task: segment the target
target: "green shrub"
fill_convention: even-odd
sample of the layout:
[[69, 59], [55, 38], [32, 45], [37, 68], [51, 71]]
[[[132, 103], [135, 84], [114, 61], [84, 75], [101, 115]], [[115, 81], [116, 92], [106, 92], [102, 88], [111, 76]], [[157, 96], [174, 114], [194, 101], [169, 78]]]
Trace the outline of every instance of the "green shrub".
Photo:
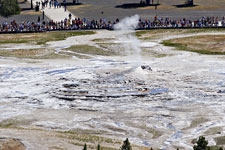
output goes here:
[[206, 137], [200, 136], [197, 142], [197, 145], [194, 145], [193, 149], [196, 150], [208, 150], [208, 146], [207, 148], [208, 142], [205, 138]]
[[11, 16], [12, 15], [19, 14], [20, 12], [20, 10], [19, 5], [17, 0], [0, 0], [0, 15], [1, 15], [5, 17]]
[[122, 148], [121, 146], [121, 150], [132, 150], [131, 144], [130, 143], [128, 139], [128, 137], [123, 143]]
[[85, 144], [83, 150], [87, 150], [87, 146], [85, 142]]

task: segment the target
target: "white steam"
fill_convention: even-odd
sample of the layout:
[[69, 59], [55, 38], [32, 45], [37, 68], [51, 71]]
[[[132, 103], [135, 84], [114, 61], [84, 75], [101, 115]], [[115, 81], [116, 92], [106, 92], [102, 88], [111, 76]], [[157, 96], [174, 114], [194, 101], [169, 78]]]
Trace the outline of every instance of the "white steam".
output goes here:
[[131, 59], [133, 63], [134, 61], [136, 65], [140, 65], [142, 62], [141, 53], [142, 51], [140, 45], [141, 45], [140, 40], [136, 37], [135, 33], [135, 29], [137, 28], [139, 22], [139, 18], [141, 18], [137, 15], [133, 15], [135, 16], [127, 17], [123, 19], [118, 23], [114, 25], [114, 29], [118, 31], [118, 39], [120, 43], [122, 43], [123, 48], [127, 56], [128, 54]]
[[139, 21], [140, 18], [139, 15], [133, 15], [135, 16], [127, 17], [123, 19], [118, 23], [114, 25], [114, 29], [117, 30], [135, 30], [137, 28]]

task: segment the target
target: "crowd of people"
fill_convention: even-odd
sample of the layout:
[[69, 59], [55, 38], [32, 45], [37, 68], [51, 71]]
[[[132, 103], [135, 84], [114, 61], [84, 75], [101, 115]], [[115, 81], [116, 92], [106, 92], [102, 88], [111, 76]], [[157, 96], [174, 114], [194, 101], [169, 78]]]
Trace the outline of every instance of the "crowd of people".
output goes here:
[[35, 5], [40, 7], [40, 5], [42, 9], [43, 9], [49, 6], [49, 8], [61, 8], [61, 3], [58, 2], [58, 0], [43, 0], [45, 1], [42, 0], [42, 1], [38, 3], [38, 6], [37, 4]]
[[[112, 22], [105, 19], [95, 20], [90, 20], [83, 18], [84, 19], [76, 18], [72, 18], [70, 14], [67, 19], [66, 18], [60, 22], [48, 21], [40, 21], [40, 19], [39, 18], [37, 22], [33, 22], [27, 21], [28, 22], [17, 23], [16, 21], [8, 22], [0, 22], [0, 32], [40, 32], [44, 31], [65, 30], [72, 30], [93, 29], [107, 29], [112, 30], [114, 25], [115, 24], [119, 22], [119, 19], [116, 19], [116, 20]], [[185, 18], [181, 19], [175, 19], [165, 18], [156, 16], [151, 20], [144, 20], [140, 19], [139, 22], [137, 29], [144, 29], [165, 28], [192, 28], [213, 27], [225, 27], [225, 17], [220, 18], [216, 17], [203, 17], [199, 19], [194, 20], [190, 20]]]

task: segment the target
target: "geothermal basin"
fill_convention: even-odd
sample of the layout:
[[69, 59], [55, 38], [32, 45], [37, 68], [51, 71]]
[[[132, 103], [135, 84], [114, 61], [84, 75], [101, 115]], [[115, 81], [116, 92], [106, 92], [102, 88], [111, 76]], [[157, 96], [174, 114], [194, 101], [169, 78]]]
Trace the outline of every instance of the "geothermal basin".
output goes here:
[[[1, 125], [0, 132], [1, 136], [20, 139], [28, 149], [50, 149], [55, 147], [69, 149], [82, 149], [83, 140], [75, 142], [57, 135], [67, 131], [74, 131], [83, 134], [93, 135], [121, 141], [128, 137], [135, 149], [146, 149], [151, 147], [162, 149], [193, 149], [192, 141], [203, 134], [209, 141], [209, 145], [217, 145], [216, 138], [225, 136], [224, 128], [225, 122], [224, 112], [225, 104], [225, 60], [223, 55], [204, 55], [192, 52], [175, 50], [161, 44], [161, 40], [190, 36], [195, 34], [173, 35], [162, 36], [157, 39], [139, 40], [139, 49], [127, 55], [127, 45], [121, 40], [121, 32], [101, 30], [92, 35], [73, 36], [61, 41], [53, 41], [43, 45], [45, 49], [49, 48], [54, 49], [57, 54], [64, 55], [70, 55], [75, 54], [66, 49], [72, 45], [89, 45], [109, 51], [113, 50], [118, 55], [105, 56], [78, 52], [86, 59], [77, 57], [77, 52], [72, 58], [54, 59], [21, 59], [13, 57], [0, 57], [0, 119]], [[112, 148], [118, 149], [121, 143], [113, 143], [102, 142], [101, 145], [107, 145]], [[13, 49], [18, 46], [11, 44], [0, 48], [3, 50], [8, 49]], [[26, 50], [33, 45], [20, 44]], [[97, 144], [91, 140], [86, 142], [91, 145]], [[199, 35], [209, 35], [212, 33], [199, 33]], [[143, 69], [142, 65], [150, 67], [150, 69]], [[7, 129], [4, 125], [8, 125]]]

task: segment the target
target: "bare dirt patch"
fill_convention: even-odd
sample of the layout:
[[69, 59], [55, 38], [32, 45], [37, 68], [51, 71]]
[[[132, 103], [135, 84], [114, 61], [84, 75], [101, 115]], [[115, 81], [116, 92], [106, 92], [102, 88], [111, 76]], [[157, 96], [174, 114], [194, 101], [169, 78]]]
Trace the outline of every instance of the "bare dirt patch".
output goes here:
[[0, 149], [3, 150], [25, 150], [26, 148], [22, 142], [18, 139], [8, 138], [0, 138]]

